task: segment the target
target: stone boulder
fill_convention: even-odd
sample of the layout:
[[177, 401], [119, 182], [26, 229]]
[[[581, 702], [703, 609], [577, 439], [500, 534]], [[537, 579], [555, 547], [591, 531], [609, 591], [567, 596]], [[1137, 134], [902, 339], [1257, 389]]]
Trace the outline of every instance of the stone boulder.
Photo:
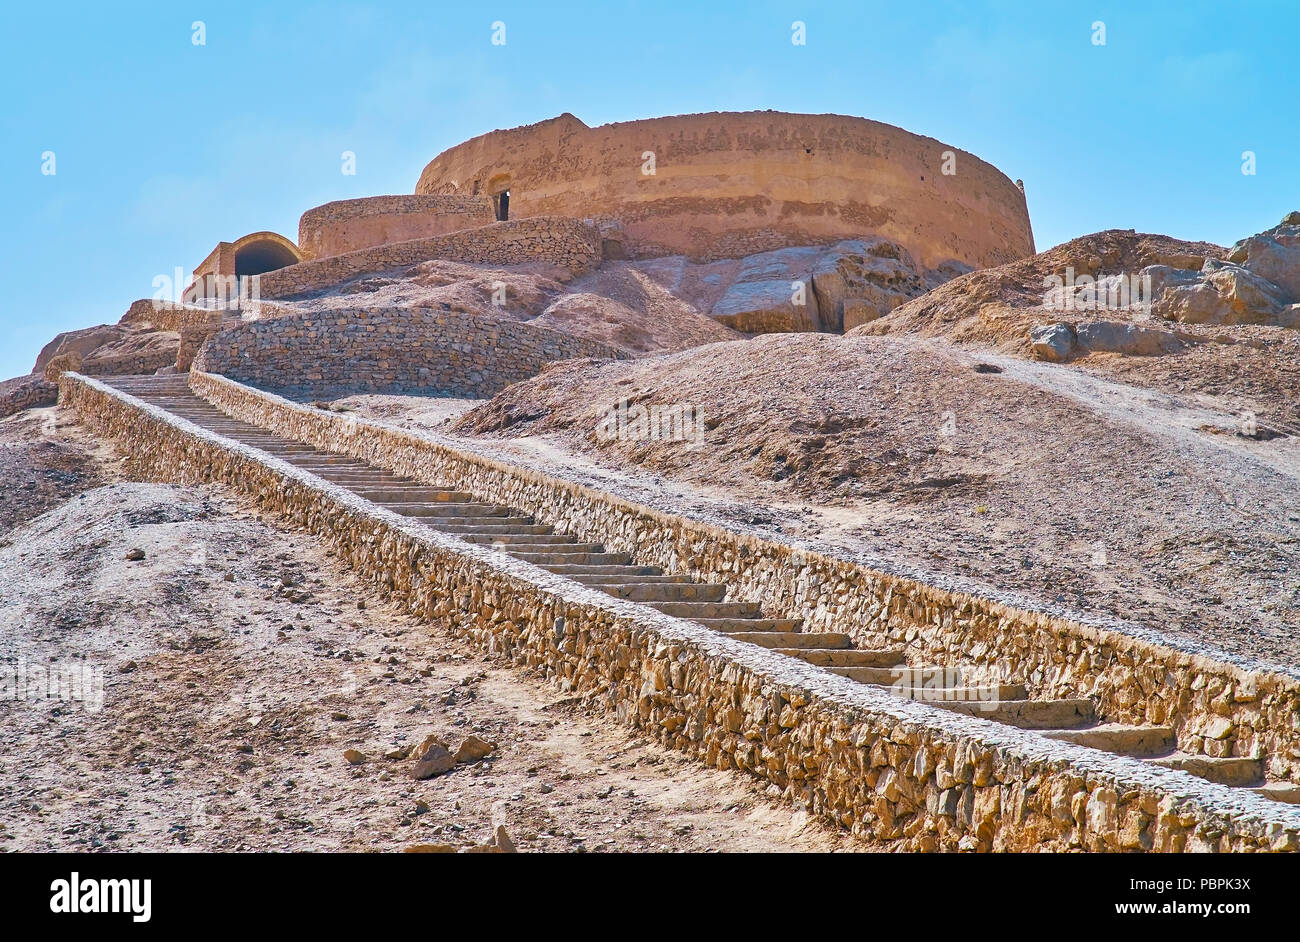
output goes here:
[[881, 317], [935, 285], [965, 272], [965, 267], [954, 262], [924, 273], [906, 251], [882, 237], [842, 241], [832, 245], [790, 248], [761, 253], [742, 259], [738, 272], [711, 310], [711, 316], [730, 327], [750, 333], [798, 331], [843, 331]]
[[1198, 284], [1201, 278], [1200, 269], [1204, 264], [1204, 260], [1200, 260], [1195, 270], [1164, 264], [1155, 264], [1144, 267], [1138, 274], [1139, 285], [1144, 285], [1149, 279], [1150, 287], [1150, 297], [1145, 300], [1152, 300], [1160, 297], [1168, 288], [1189, 286]]
[[1274, 283], [1238, 264], [1211, 259], [1206, 262], [1198, 280], [1194, 283], [1173, 285], [1158, 294], [1152, 306], [1153, 313], [1165, 319], [1184, 323], [1226, 325], [1243, 324], [1275, 324], [1288, 303], [1283, 291]]
[[72, 351], [54, 355], [46, 360], [41, 374], [46, 381], [53, 383], [57, 383], [64, 372], [81, 372], [83, 368], [83, 358], [79, 353]]
[[128, 333], [130, 329], [115, 325], [99, 325], [93, 327], [60, 333], [39, 352], [33, 371], [36, 375], [43, 373], [50, 360], [59, 355], [72, 354], [84, 358], [100, 347], [120, 339]]
[[1183, 348], [1183, 343], [1174, 332], [1160, 328], [1144, 327], [1125, 322], [1099, 321], [1079, 324], [1076, 328], [1077, 343], [1080, 348], [1092, 352], [1108, 352], [1136, 356], [1156, 356], [1178, 351]]
[[1074, 330], [1069, 324], [1059, 322], [1051, 324], [1040, 325], [1032, 328], [1030, 335], [1031, 350], [1036, 358], [1052, 362], [1062, 362], [1069, 358], [1074, 349], [1076, 341]]
[[1286, 303], [1300, 302], [1300, 211], [1287, 214], [1278, 226], [1240, 241], [1234, 245], [1227, 259], [1278, 287]]
[[1191, 279], [1183, 272], [1172, 273], [1164, 266], [1152, 266], [1142, 271], [1153, 274], [1153, 312], [1163, 318], [1184, 323], [1222, 325], [1253, 324], [1258, 325], [1295, 326], [1293, 306], [1300, 302], [1300, 212], [1287, 214], [1279, 225], [1236, 243], [1226, 261], [1207, 257], [1198, 275]]
[[1030, 332], [1030, 348], [1035, 358], [1051, 362], [1064, 362], [1077, 353], [1117, 353], [1132, 356], [1156, 356], [1176, 352], [1183, 348], [1183, 341], [1172, 331], [1156, 327], [1146, 327], [1127, 322], [1113, 321], [1094, 321], [1073, 325], [1063, 322], [1036, 326]]

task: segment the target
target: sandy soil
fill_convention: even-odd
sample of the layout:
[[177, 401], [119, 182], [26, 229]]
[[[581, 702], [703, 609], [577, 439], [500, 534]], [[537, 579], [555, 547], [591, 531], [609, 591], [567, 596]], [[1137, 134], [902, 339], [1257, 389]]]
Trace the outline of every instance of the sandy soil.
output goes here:
[[[0, 554], [2, 669], [61, 668], [88, 685], [85, 700], [0, 701], [0, 850], [396, 850], [419, 844], [483, 845], [501, 823], [521, 851], [861, 850], [869, 847], [778, 803], [739, 773], [713, 771], [634, 735], [538, 678], [491, 661], [381, 601], [306, 534], [276, 530], [229, 494], [214, 490], [119, 482], [114, 467], [83, 450], [74, 462], [76, 426], [49, 428], [38, 414], [1, 426], [9, 475], [24, 448], [32, 476], [78, 463], [89, 490], [70, 485], [44, 514], [4, 530]], [[385, 759], [384, 754], [435, 733], [455, 745], [471, 732], [498, 745], [489, 758], [428, 781], [413, 780], [410, 760]], [[63, 444], [28, 442], [43, 428]], [[351, 766], [342, 754], [352, 748], [367, 760]]]

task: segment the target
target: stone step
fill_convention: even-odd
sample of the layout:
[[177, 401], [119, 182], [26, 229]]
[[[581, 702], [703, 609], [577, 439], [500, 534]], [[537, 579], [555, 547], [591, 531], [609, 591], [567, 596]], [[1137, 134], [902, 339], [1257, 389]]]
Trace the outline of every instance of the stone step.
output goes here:
[[1167, 768], [1180, 770], [1210, 781], [1229, 786], [1261, 786], [1264, 781], [1263, 764], [1261, 760], [1242, 757], [1214, 757], [1176, 752], [1169, 755], [1148, 759], [1153, 764]]
[[609, 553], [575, 551], [570, 553], [565, 546], [565, 552], [534, 552], [512, 551], [512, 555], [522, 560], [538, 564], [555, 564], [564, 563], [572, 565], [617, 565], [626, 564], [631, 561], [631, 555], [625, 552]]
[[1300, 784], [1288, 782], [1271, 782], [1254, 789], [1257, 794], [1273, 800], [1291, 804], [1300, 804]]
[[354, 488], [354, 493], [367, 500], [385, 505], [394, 504], [440, 502], [455, 503], [473, 502], [473, 498], [464, 492], [428, 486], [413, 485], [402, 487], [374, 487]]
[[386, 502], [378, 505], [404, 516], [422, 518], [437, 518], [446, 520], [491, 517], [506, 519], [515, 515], [511, 509], [490, 504], [484, 504], [467, 501], [458, 503], [442, 502], [417, 503], [413, 502]]
[[536, 533], [524, 533], [502, 532], [494, 534], [459, 533], [460, 538], [468, 542], [482, 544], [507, 544], [513, 547], [532, 547], [545, 548], [563, 546], [576, 546], [594, 548], [593, 552], [603, 550], [603, 544], [580, 544], [575, 542], [574, 538], [566, 534], [558, 534], [550, 532]]
[[[564, 575], [581, 583], [599, 588], [656, 584], [693, 584], [691, 577], [683, 575], [664, 575], [644, 573], [623, 575], [612, 575], [573, 573]], [[652, 567], [631, 567], [635, 568], [654, 568]]]
[[850, 647], [852, 643], [849, 635], [841, 633], [803, 633], [783, 631], [736, 631], [730, 635], [738, 640], [762, 646], [767, 648], [788, 649], [802, 648], [841, 649]]
[[1171, 727], [1140, 725], [1134, 726], [1109, 723], [1075, 729], [1049, 729], [1040, 731], [1046, 737], [1124, 755], [1139, 757], [1150, 757], [1166, 755], [1175, 749], [1176, 744], [1174, 731]]
[[514, 555], [527, 556], [536, 555], [552, 556], [561, 555], [581, 556], [590, 555], [605, 555], [605, 548], [603, 544], [595, 543], [579, 543], [570, 541], [551, 544], [524, 544], [516, 548], [512, 546], [510, 552]]
[[[336, 483], [361, 483], [374, 482], [377, 477], [369, 466], [349, 459], [342, 459], [337, 461], [294, 461], [288, 462]], [[335, 480], [336, 475], [341, 477], [345, 480]]]
[[355, 459], [344, 456], [323, 456], [307, 455], [305, 456], [287, 456], [282, 459], [289, 463], [306, 470], [322, 469], [335, 472], [345, 471], [369, 474], [373, 473], [373, 469], [368, 465]]
[[755, 602], [690, 601], [656, 601], [645, 602], [665, 614], [697, 621], [701, 619], [754, 619], [761, 615], [761, 605]]
[[953, 676], [952, 669], [938, 668], [912, 667], [904, 665], [892, 666], [827, 666], [827, 671], [864, 683], [875, 685], [891, 685], [900, 683], [909, 686], [942, 686], [953, 687], [960, 686], [961, 682]]
[[632, 576], [663, 576], [663, 569], [657, 566], [623, 565], [593, 565], [560, 563], [558, 564], [546, 564], [541, 567], [552, 572], [572, 578], [594, 576], [609, 576], [613, 577]]
[[1094, 703], [1089, 699], [1035, 700], [1025, 699], [1013, 699], [994, 702], [973, 701], [944, 702], [937, 704], [951, 710], [1004, 723], [1024, 729], [1071, 729], [1095, 723]]
[[[697, 617], [690, 620], [714, 630], [727, 633], [742, 632], [759, 632], [794, 635], [798, 634], [803, 624], [803, 619], [745, 618], [726, 617], [722, 618], [703, 618]], [[804, 647], [804, 645], [794, 644], [789, 647]]]
[[904, 652], [900, 649], [873, 650], [869, 649], [849, 649], [809, 650], [793, 648], [777, 648], [776, 653], [799, 658], [817, 666], [834, 667], [891, 667], [904, 663], [905, 659]]
[[995, 703], [1005, 700], [1023, 700], [1027, 698], [1027, 692], [1024, 684], [1014, 683], [1004, 683], [969, 685], [945, 688], [933, 688], [902, 683], [891, 685], [874, 685], [886, 690], [895, 695], [908, 699], [939, 704], [957, 701]]
[[355, 467], [325, 467], [317, 474], [335, 482], [362, 487], [369, 486], [375, 487], [416, 486], [428, 487], [430, 485], [417, 482], [409, 478], [366, 465], [359, 465]]
[[726, 586], [719, 585], [685, 582], [661, 582], [657, 583], [634, 583], [604, 584], [597, 587], [608, 593], [617, 597], [639, 602], [660, 601], [696, 601], [719, 602], [725, 596]]
[[191, 421], [217, 434], [243, 442], [265, 447], [269, 450], [299, 446], [312, 447], [296, 441], [265, 433], [253, 427], [224, 425], [207, 421], [201, 418], [195, 417]]
[[487, 536], [517, 534], [521, 535], [530, 534], [537, 535], [550, 534], [553, 528], [548, 525], [531, 523], [532, 517], [506, 517], [438, 517], [426, 518], [423, 522], [432, 529], [458, 536], [481, 535]]

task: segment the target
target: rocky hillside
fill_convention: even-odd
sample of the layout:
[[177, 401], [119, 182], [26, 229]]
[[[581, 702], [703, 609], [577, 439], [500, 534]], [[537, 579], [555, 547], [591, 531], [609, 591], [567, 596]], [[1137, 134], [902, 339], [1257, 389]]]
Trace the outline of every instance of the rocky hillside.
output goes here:
[[[1300, 463], [1291, 439], [1243, 436], [1237, 414], [1194, 396], [1157, 393], [1076, 370], [925, 338], [786, 333], [629, 361], [560, 363], [462, 415], [452, 430], [566, 468], [590, 468], [603, 487], [632, 486], [677, 508], [708, 505], [750, 523], [765, 519], [783, 536], [828, 540], [887, 561], [1083, 609], [1173, 628], [1230, 647], [1293, 657], [1290, 639], [1300, 624], [1300, 516], [1295, 505]], [[636, 420], [663, 415], [698, 416], [699, 426], [683, 436], [644, 434]], [[610, 434], [610, 415], [630, 417]]]
[[1300, 434], [1300, 220], [1300, 213], [1289, 213], [1278, 226], [1239, 242], [1230, 249], [1155, 235], [1113, 230], [1082, 237], [1030, 258], [962, 276], [896, 309], [887, 317], [855, 329], [853, 334], [937, 337], [1051, 362], [1070, 363], [1086, 371], [1164, 392], [1200, 395], [1222, 410], [1239, 414], [1243, 423], [1265, 437]]

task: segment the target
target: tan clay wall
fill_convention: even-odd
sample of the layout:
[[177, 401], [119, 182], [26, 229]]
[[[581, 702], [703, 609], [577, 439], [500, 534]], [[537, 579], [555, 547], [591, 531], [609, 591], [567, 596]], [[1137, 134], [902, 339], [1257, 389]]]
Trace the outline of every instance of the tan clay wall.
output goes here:
[[262, 508], [320, 537], [365, 579], [420, 617], [516, 665], [528, 668], [612, 714], [621, 723], [719, 769], [738, 769], [769, 782], [784, 798], [841, 827], [912, 850], [1066, 850], [1248, 851], [1300, 849], [1300, 810], [1174, 772], [899, 698], [685, 621], [607, 595], [483, 546], [469, 544], [374, 505], [305, 471], [208, 431], [85, 377], [69, 372], [60, 382], [60, 402], [76, 409], [91, 428], [118, 441], [134, 476], [183, 483], [220, 482], [251, 498]]
[[[749, 112], [665, 117], [589, 128], [570, 113], [527, 127], [488, 133], [445, 151], [425, 166], [416, 193], [494, 194], [508, 188], [510, 219], [543, 214], [622, 221], [633, 256], [684, 254], [699, 259], [742, 256], [772, 249], [877, 234], [901, 244], [929, 269], [951, 258], [979, 268], [1004, 263], [1034, 253], [1033, 239], [1023, 191], [997, 169], [966, 152], [888, 125], [855, 117]], [[941, 173], [945, 150], [955, 152], [955, 175]], [[647, 150], [655, 154], [655, 175], [642, 173]]]
[[328, 257], [384, 244], [432, 237], [492, 223], [495, 219], [492, 201], [486, 196], [449, 194], [380, 196], [331, 202], [307, 211], [300, 219], [297, 242], [305, 259]]

